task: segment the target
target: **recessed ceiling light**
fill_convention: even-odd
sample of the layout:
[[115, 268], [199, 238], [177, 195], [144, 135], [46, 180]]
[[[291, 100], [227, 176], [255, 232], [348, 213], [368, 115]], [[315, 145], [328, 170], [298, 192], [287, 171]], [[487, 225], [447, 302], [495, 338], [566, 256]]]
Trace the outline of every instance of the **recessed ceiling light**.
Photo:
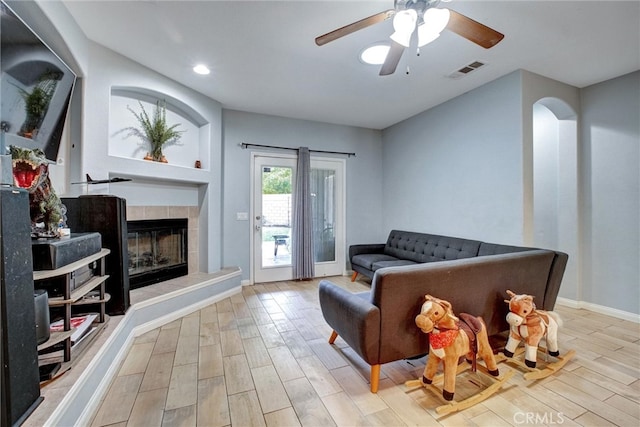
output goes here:
[[209, 68], [206, 66], [202, 64], [200, 64], [193, 67], [193, 71], [198, 74], [204, 75], [208, 75], [210, 72]]
[[371, 46], [363, 50], [360, 55], [360, 60], [366, 64], [375, 65], [380, 65], [384, 63], [390, 48], [389, 44], [383, 43], [379, 43]]

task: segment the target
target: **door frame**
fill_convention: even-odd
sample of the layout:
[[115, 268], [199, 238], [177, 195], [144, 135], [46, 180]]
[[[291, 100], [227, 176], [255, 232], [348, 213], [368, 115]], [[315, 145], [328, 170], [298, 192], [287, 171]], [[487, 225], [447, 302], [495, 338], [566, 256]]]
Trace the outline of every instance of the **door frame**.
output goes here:
[[[256, 258], [255, 243], [256, 234], [254, 229], [256, 212], [255, 201], [256, 193], [257, 189], [255, 184], [256, 180], [255, 174], [256, 158], [261, 157], [269, 157], [278, 159], [297, 159], [297, 155], [293, 154], [273, 153], [256, 151], [252, 151], [250, 162], [250, 194], [249, 225], [248, 223], [250, 238], [250, 272], [249, 276], [250, 284], [255, 284], [255, 272]], [[311, 161], [317, 160], [326, 161], [330, 161], [338, 163], [341, 170], [342, 180], [342, 186], [340, 200], [336, 200], [339, 207], [336, 211], [336, 215], [342, 226], [340, 230], [336, 234], [336, 253], [336, 262], [340, 265], [341, 275], [346, 275], [346, 191], [347, 187], [346, 182], [346, 160], [332, 157], [320, 157], [312, 156]]]

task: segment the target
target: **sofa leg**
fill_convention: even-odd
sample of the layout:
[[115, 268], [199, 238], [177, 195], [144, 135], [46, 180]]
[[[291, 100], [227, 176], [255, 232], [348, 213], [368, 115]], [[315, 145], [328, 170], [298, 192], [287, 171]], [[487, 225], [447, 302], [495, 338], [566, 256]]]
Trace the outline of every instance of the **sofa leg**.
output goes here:
[[372, 393], [377, 393], [379, 385], [380, 373], [380, 364], [376, 364], [371, 366], [370, 383], [370, 389]]
[[333, 344], [338, 336], [337, 332], [336, 331], [332, 331], [332, 333], [329, 339], [329, 344]]
[[354, 282], [356, 280], [358, 273], [357, 271], [354, 271], [351, 277], [351, 282]]

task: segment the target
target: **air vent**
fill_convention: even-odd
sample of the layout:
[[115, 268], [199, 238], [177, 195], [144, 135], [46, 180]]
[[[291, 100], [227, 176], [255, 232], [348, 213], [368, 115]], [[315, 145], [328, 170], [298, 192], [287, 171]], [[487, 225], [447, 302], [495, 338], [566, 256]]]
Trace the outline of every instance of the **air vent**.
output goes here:
[[474, 71], [488, 64], [479, 61], [475, 61], [471, 63], [464, 66], [460, 68], [448, 75], [448, 77], [454, 79], [458, 79], [463, 77]]

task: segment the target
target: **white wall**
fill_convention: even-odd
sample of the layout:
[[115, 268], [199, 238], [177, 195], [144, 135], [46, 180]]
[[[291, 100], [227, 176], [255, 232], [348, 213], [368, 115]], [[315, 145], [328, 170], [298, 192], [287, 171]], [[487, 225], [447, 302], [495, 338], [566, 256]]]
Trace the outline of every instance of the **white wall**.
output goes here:
[[508, 244], [523, 244], [523, 220], [522, 216], [523, 190], [520, 73], [515, 72], [467, 93], [384, 130], [383, 135], [383, 160], [384, 230], [401, 229], [441, 234]]
[[[309, 149], [345, 152], [355, 152], [357, 156], [346, 159], [346, 246], [358, 243], [373, 243], [385, 241], [388, 233], [382, 226], [383, 197], [381, 192], [382, 184], [382, 149], [380, 132], [373, 130], [228, 110], [223, 110], [224, 166], [224, 208], [223, 265], [240, 266], [243, 271], [243, 278], [248, 280], [250, 268], [250, 235], [253, 222], [235, 219], [238, 212], [250, 212], [251, 201], [250, 186], [250, 167], [251, 151], [256, 148], [242, 149], [239, 144], [247, 143], [295, 148], [306, 145]], [[288, 150], [281, 153], [292, 154]]]
[[632, 313], [640, 314], [640, 113], [640, 70], [627, 75], [585, 88], [581, 92], [583, 160], [585, 170], [582, 179], [585, 196], [582, 209], [585, 214], [583, 241], [585, 260], [583, 268], [583, 300], [589, 303], [613, 308]]

